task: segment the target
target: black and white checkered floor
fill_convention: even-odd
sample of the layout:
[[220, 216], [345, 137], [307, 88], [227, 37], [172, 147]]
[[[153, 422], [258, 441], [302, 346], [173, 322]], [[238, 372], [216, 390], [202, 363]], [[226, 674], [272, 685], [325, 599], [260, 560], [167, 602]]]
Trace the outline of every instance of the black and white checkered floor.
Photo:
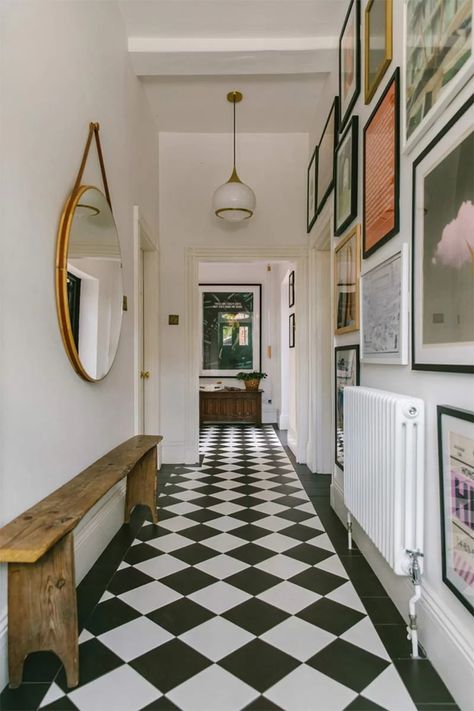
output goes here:
[[159, 495], [159, 527], [145, 522], [80, 636], [81, 685], [67, 694], [63, 672], [59, 673], [42, 700], [40, 707], [89, 711], [132, 711], [140, 709], [182, 709], [188, 711], [226, 711], [246, 709], [303, 711], [383, 708], [404, 711], [416, 708], [351, 582], [273, 428], [208, 426], [201, 433], [202, 467], [175, 466]]

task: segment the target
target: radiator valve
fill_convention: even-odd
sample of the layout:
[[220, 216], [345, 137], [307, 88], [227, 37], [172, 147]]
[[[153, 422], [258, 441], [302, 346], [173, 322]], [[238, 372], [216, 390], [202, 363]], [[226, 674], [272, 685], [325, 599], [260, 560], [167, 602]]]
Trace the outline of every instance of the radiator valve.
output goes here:
[[413, 585], [421, 585], [421, 569], [419, 561], [419, 558], [424, 558], [423, 553], [419, 550], [414, 551], [410, 550], [406, 551], [410, 559], [409, 572]]

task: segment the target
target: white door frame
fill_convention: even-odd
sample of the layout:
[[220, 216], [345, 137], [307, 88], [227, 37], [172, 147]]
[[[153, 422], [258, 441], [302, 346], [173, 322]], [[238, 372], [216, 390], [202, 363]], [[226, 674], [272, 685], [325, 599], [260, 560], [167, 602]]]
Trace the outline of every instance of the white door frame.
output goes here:
[[308, 316], [308, 251], [306, 247], [267, 247], [187, 247], [185, 251], [186, 352], [186, 372], [185, 393], [186, 401], [185, 424], [185, 464], [197, 463], [199, 456], [199, 389], [198, 391], [201, 349], [199, 327], [199, 262], [222, 262], [287, 261], [295, 263], [297, 270], [296, 297], [298, 305], [298, 320], [296, 332], [296, 366], [297, 430], [296, 456], [298, 463], [305, 463], [308, 437], [308, 409], [309, 405], [308, 372], [309, 323]]
[[[140, 213], [140, 207], [136, 205], [133, 208], [133, 309], [134, 337], [133, 366], [134, 370], [133, 380], [134, 396], [134, 433], [139, 434], [142, 411], [144, 415], [143, 433], [160, 434], [159, 402], [159, 251], [151, 230]], [[143, 392], [143, 384], [140, 374], [143, 365], [140, 353], [142, 338], [140, 319], [139, 287], [141, 278], [140, 271], [140, 250], [143, 250], [143, 280], [144, 320], [145, 337], [143, 343], [143, 361], [150, 373]]]

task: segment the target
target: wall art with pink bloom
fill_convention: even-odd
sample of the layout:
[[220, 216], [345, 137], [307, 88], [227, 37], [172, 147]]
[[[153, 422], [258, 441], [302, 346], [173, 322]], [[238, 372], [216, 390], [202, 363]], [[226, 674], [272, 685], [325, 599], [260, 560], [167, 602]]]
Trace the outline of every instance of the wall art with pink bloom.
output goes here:
[[412, 351], [413, 369], [474, 373], [474, 127], [474, 98], [471, 97], [420, 155], [413, 164], [413, 249], [412, 296], [413, 300], [412, 319], [413, 328]]

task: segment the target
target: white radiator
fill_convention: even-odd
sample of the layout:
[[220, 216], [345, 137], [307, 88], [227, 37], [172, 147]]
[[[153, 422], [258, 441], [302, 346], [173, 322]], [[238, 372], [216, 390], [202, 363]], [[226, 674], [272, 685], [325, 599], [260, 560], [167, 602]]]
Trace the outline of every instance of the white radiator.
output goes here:
[[364, 530], [393, 569], [397, 575], [409, 575], [410, 560], [406, 550], [423, 552], [423, 484], [424, 462], [424, 402], [420, 399], [365, 387], [345, 387], [344, 392], [344, 499], [346, 507]]

